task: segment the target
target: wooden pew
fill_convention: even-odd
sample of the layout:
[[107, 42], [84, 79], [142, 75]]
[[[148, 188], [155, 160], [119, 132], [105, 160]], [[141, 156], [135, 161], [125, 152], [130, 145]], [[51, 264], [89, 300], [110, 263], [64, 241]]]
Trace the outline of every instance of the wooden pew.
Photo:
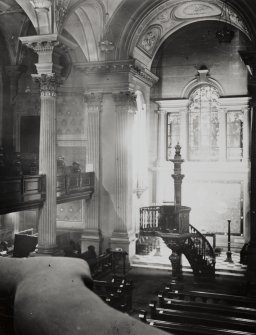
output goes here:
[[256, 329], [256, 321], [251, 319], [245, 319], [220, 315], [198, 312], [194, 310], [188, 311], [183, 311], [172, 309], [157, 308], [155, 302], [149, 304], [151, 313], [151, 319], [162, 320], [162, 321], [186, 323], [202, 325], [212, 327], [252, 332]]
[[250, 332], [230, 329], [211, 327], [198, 324], [191, 324], [187, 322], [185, 323], [166, 321], [162, 320], [158, 320], [150, 318], [147, 318], [147, 312], [143, 310], [139, 313], [139, 318], [144, 322], [152, 326], [173, 334], [178, 335], [199, 335], [197, 334], [204, 335], [256, 335], [256, 332]]
[[132, 308], [132, 299], [133, 283], [132, 281], [128, 281], [124, 279], [120, 281], [113, 278], [114, 279], [110, 282], [104, 281], [94, 280], [94, 292], [101, 297], [104, 301], [108, 303], [113, 307], [115, 307], [111, 305], [115, 304], [115, 306], [120, 310], [129, 312]]
[[251, 298], [243, 296], [229, 295], [228, 294], [216, 293], [200, 291], [172, 291], [168, 285], [163, 292], [164, 296], [168, 298], [184, 300], [200, 302], [222, 304], [234, 306], [239, 306], [243, 307], [256, 308], [256, 299]]
[[256, 319], [256, 308], [252, 308], [237, 306], [233, 306], [217, 304], [213, 304], [198, 302], [182, 300], [172, 299], [164, 297], [163, 293], [159, 293], [158, 296], [159, 306], [163, 308], [170, 308], [187, 311], [195, 310], [198, 312], [205, 312], [220, 315], [231, 316], [243, 318]]

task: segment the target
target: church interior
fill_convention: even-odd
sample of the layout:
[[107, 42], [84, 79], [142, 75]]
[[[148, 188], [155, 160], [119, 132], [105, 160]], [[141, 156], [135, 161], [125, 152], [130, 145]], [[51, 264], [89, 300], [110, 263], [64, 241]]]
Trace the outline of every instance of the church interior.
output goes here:
[[[103, 301], [103, 311], [106, 304], [119, 311], [132, 317], [124, 328], [121, 322], [110, 334], [141, 334], [147, 331], [151, 334], [162, 334], [161, 330], [175, 335], [216, 334], [256, 335], [256, 114], [256, 4], [253, 0], [0, 0], [0, 278], [0, 335], [107, 334], [84, 328], [65, 330], [63, 317], [57, 330], [50, 326], [56, 321], [47, 321], [50, 330], [33, 328], [37, 321], [28, 329], [15, 304], [22, 306], [19, 284], [39, 280], [37, 285], [44, 285], [42, 278], [49, 278], [42, 270], [49, 259], [49, 268], [56, 266], [60, 274], [52, 278], [57, 289], [69, 290], [59, 277], [83, 278], [77, 268], [87, 263], [94, 291]], [[28, 296], [34, 301], [31, 292], [38, 289], [33, 286]], [[89, 279], [83, 283], [91, 289]], [[89, 318], [90, 325], [98, 322]]]

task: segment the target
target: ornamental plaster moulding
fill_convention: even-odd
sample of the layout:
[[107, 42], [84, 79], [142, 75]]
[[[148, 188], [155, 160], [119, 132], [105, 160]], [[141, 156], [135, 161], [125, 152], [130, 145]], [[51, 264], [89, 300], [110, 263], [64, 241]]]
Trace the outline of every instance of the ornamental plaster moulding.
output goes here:
[[174, 16], [178, 19], [187, 19], [205, 17], [217, 16], [221, 14], [221, 9], [218, 7], [209, 3], [207, 3], [200, 1], [193, 1], [193, 3], [189, 2], [188, 3], [184, 3], [177, 7], [174, 11]]
[[43, 35], [37, 35], [33, 36], [19, 37], [19, 39], [22, 43], [23, 44], [37, 52], [41, 52], [39, 51], [45, 52], [50, 51], [59, 43], [57, 40], [57, 34], [45, 34]]
[[161, 35], [161, 26], [152, 26], [154, 27], [149, 27], [147, 31], [142, 36], [137, 45], [137, 46], [145, 52], [150, 55], [153, 55], [155, 50], [155, 48], [157, 45]]

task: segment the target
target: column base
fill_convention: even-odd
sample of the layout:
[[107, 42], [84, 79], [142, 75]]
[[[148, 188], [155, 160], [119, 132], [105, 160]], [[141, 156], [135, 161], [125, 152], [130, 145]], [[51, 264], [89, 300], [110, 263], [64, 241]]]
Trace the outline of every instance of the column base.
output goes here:
[[116, 232], [114, 231], [111, 238], [110, 239], [110, 246], [112, 250], [114, 250], [118, 248], [121, 248], [122, 250], [127, 252], [129, 256], [129, 258], [133, 257], [135, 255], [136, 239], [135, 234], [129, 236], [127, 232]]
[[98, 255], [102, 253], [101, 247], [102, 237], [100, 231], [96, 229], [87, 229], [82, 233], [81, 240], [81, 253], [86, 252], [89, 246], [91, 245], [95, 247], [96, 254]]
[[38, 247], [38, 251], [36, 253], [37, 256], [55, 256], [60, 254], [60, 250], [59, 250], [57, 245], [54, 245], [49, 247], [39, 246]]

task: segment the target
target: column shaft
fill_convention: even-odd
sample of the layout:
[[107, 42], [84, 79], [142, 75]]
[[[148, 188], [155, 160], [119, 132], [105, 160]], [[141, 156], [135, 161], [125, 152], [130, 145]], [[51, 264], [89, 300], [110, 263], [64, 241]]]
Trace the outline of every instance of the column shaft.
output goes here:
[[132, 172], [131, 141], [135, 104], [135, 97], [129, 93], [121, 93], [113, 97], [116, 103], [116, 127], [115, 170], [116, 174], [115, 181], [115, 194], [114, 198], [116, 214], [113, 233], [111, 239], [111, 243], [112, 247], [121, 247], [128, 252], [130, 247], [130, 238], [128, 234], [129, 228], [131, 227], [132, 213]]
[[82, 252], [86, 250], [89, 245], [94, 245], [97, 253], [101, 252], [100, 239], [100, 202], [99, 198], [100, 192], [99, 188], [100, 176], [100, 114], [102, 99], [102, 95], [100, 94], [85, 95], [85, 102], [87, 103], [88, 119], [88, 135], [87, 158], [87, 163], [93, 166], [93, 170], [95, 173], [95, 184], [94, 193], [91, 199], [86, 203], [87, 215], [87, 220], [85, 230], [82, 236], [81, 242]]
[[41, 106], [40, 129], [39, 167], [40, 174], [46, 174], [46, 199], [42, 208], [39, 212], [38, 241], [38, 247], [39, 253], [45, 254], [49, 254], [53, 253], [56, 246], [56, 171], [57, 167], [56, 158], [56, 92], [49, 86], [55, 83], [51, 81], [51, 77], [45, 77], [43, 76], [39, 78], [41, 86]]
[[164, 174], [163, 167], [166, 160], [166, 112], [162, 110], [158, 111], [158, 126], [157, 141], [158, 139], [157, 146], [157, 152], [156, 173], [156, 203], [160, 205], [163, 201], [164, 181]]

